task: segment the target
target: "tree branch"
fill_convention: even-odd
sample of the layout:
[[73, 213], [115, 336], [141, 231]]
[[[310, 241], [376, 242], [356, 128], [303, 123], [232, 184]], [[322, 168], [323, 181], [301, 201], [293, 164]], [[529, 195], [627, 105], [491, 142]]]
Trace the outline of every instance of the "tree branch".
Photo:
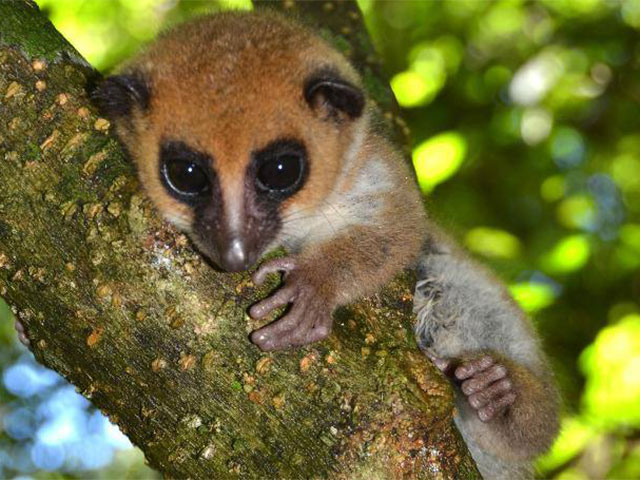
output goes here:
[[87, 99], [86, 87], [97, 75], [28, 1], [0, 2], [0, 292], [26, 327], [37, 360], [62, 374], [117, 424], [144, 452], [151, 466], [172, 477], [217, 478], [391, 478], [472, 477], [478, 473], [451, 421], [451, 389], [417, 349], [412, 335], [412, 277], [404, 272], [381, 293], [338, 312], [333, 335], [326, 342], [290, 352], [263, 354], [248, 341], [248, 333], [257, 326], [245, 315], [246, 308], [275, 284], [257, 290], [244, 274], [218, 274], [192, 248], [186, 238], [162, 222], [150, 208], [106, 121], [96, 116]]

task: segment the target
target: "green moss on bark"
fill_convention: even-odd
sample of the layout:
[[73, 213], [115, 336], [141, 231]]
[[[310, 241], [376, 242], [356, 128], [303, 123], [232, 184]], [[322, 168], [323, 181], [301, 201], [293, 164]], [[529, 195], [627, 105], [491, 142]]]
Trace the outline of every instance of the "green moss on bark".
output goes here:
[[96, 116], [86, 97], [86, 84], [96, 73], [84, 64], [70, 59], [73, 52], [61, 38], [43, 28], [51, 48], [40, 47], [39, 30], [25, 30], [21, 38], [3, 33], [42, 25], [30, 3], [4, 1], [1, 6], [3, 32], [0, 48], [0, 291], [25, 326], [37, 359], [62, 374], [113, 420], [144, 452], [151, 465], [172, 478], [448, 478], [473, 476], [475, 469], [451, 421], [451, 394], [447, 385], [416, 348], [411, 331], [411, 273], [400, 275], [383, 292], [337, 313], [335, 333], [325, 342], [290, 352], [263, 354], [248, 341], [248, 333], [258, 326], [246, 316], [246, 308], [275, 284], [257, 291], [245, 274], [217, 274], [191, 247], [188, 240], [158, 219], [145, 199], [106, 122]]

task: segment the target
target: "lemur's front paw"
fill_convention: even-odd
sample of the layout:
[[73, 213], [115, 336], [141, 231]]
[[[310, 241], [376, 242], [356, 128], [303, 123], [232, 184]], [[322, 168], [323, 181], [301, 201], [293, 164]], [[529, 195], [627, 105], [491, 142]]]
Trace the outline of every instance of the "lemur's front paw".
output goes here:
[[503, 364], [496, 362], [489, 354], [479, 358], [464, 362], [458, 366], [453, 373], [455, 379], [459, 381], [461, 390], [466, 397], [470, 405], [476, 412], [481, 421], [488, 422], [502, 414], [514, 403], [516, 396], [512, 382], [509, 377], [507, 368]]
[[251, 341], [264, 351], [279, 350], [308, 344], [326, 338], [330, 332], [332, 324], [332, 314], [333, 306], [306, 277], [294, 258], [286, 257], [267, 262], [258, 269], [253, 276], [254, 283], [258, 285], [262, 284], [268, 274], [276, 272], [285, 272], [284, 285], [269, 297], [252, 306], [249, 311], [249, 315], [255, 319], [261, 319], [269, 315], [274, 309], [291, 304], [290, 309], [280, 318], [268, 325], [251, 333]]
[[14, 326], [18, 336], [18, 338], [23, 345], [28, 346], [30, 345], [30, 340], [28, 339], [24, 325], [18, 320], [16, 320]]

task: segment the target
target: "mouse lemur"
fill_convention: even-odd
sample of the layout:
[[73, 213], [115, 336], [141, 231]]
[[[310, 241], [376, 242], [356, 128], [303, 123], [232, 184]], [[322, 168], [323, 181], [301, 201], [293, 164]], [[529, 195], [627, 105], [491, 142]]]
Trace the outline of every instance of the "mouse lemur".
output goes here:
[[269, 249], [284, 246], [289, 256], [263, 263], [252, 277], [258, 285], [272, 272], [285, 273], [282, 287], [250, 309], [251, 318], [262, 319], [279, 306], [291, 306], [281, 318], [251, 333], [251, 341], [264, 351], [290, 348], [322, 340], [331, 332], [333, 309], [375, 291], [405, 266], [417, 265], [418, 275], [414, 307], [418, 317], [416, 334], [423, 351], [452, 379], [457, 397], [457, 424], [485, 478], [528, 478], [531, 474], [530, 459], [548, 448], [557, 430], [557, 393], [536, 336], [526, 318], [501, 284], [445, 237], [427, 217], [413, 177], [398, 151], [372, 127], [372, 103], [364, 92], [361, 78], [342, 55], [305, 27], [274, 13], [227, 12], [197, 19], [169, 31], [100, 85], [93, 95], [103, 112], [115, 123], [117, 134], [135, 163], [143, 189], [167, 220], [188, 233], [201, 252], [226, 271], [241, 271], [255, 264]]

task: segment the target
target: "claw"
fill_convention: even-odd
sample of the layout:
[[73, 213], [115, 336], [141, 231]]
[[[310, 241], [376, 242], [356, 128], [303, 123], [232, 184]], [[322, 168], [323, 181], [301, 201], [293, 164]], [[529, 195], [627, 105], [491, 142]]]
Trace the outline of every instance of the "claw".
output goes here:
[[30, 341], [27, 336], [26, 333], [24, 326], [19, 320], [15, 320], [14, 327], [18, 335], [18, 339], [23, 345], [28, 346], [30, 345]]

